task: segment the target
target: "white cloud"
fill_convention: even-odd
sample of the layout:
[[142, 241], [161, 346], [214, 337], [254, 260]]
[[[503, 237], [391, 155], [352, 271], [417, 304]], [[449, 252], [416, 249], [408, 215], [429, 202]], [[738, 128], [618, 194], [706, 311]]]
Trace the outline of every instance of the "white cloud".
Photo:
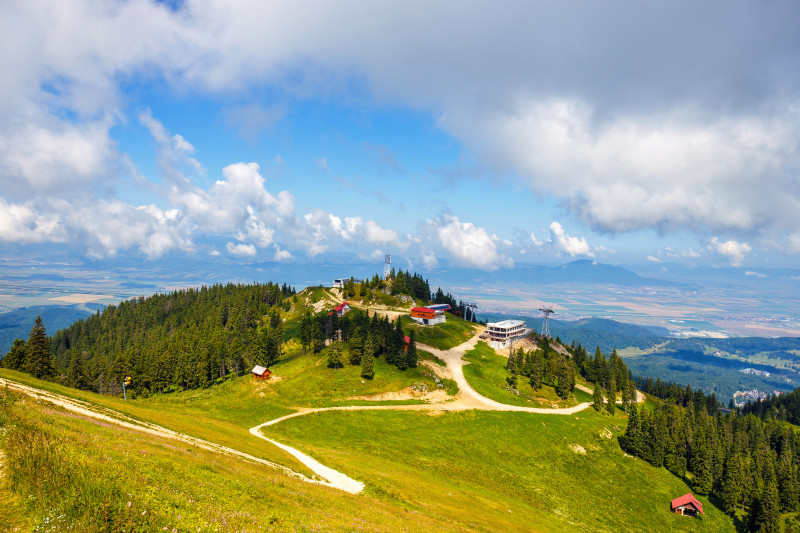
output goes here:
[[659, 258], [651, 255], [649, 255], [646, 257], [648, 261], [656, 263], [660, 263], [663, 261]]
[[0, 241], [11, 242], [32, 242], [36, 243], [47, 242], [63, 242], [67, 240], [67, 234], [63, 227], [61, 218], [55, 213], [40, 214], [31, 204], [18, 204], [8, 203], [4, 198], [0, 197]]
[[747, 271], [743, 274], [745, 274], [745, 276], [751, 276], [761, 278], [765, 278], [768, 276], [765, 274], [753, 271]]
[[391, 229], [387, 229], [382, 227], [370, 219], [364, 224], [365, 232], [365, 237], [368, 242], [374, 244], [381, 244], [394, 243], [398, 240], [398, 235], [396, 231]]
[[439, 263], [438, 259], [434, 253], [430, 251], [427, 251], [422, 253], [422, 263], [426, 269], [431, 270], [437, 267]]
[[226, 246], [227, 250], [229, 254], [241, 257], [254, 257], [258, 254], [255, 246], [248, 244], [235, 244], [229, 241]]
[[559, 253], [563, 253], [572, 257], [579, 256], [594, 257], [594, 252], [584, 237], [576, 237], [568, 235], [563, 228], [558, 222], [553, 221], [550, 226], [551, 236], [551, 243], [554, 249]]
[[[800, 8], [796, 2], [746, 3], [731, 9], [721, 0], [700, 4], [683, 0], [656, 5], [613, 1], [583, 6], [581, 12], [537, 2], [521, 2], [500, 10], [484, 4], [372, 3], [352, 2], [313, 4], [315, 16], [309, 17], [309, 3], [254, 3], [243, 0], [184, 2], [176, 9], [151, 1], [44, 0], [0, 3], [0, 48], [15, 52], [0, 55], [0, 190], [8, 203], [42, 213], [45, 200], [31, 208], [31, 192], [76, 198], [86, 195], [113, 203], [119, 158], [109, 132], [128, 117], [120, 83], [143, 76], [192, 94], [237, 95], [263, 89], [299, 98], [347, 96], [355, 78], [364, 89], [364, 98], [419, 109], [437, 109], [440, 126], [494, 169], [520, 176], [532, 190], [557, 198], [592, 227], [616, 233], [651, 227], [665, 231], [686, 230], [705, 235], [730, 231], [760, 239], [778, 232], [789, 253], [800, 253], [800, 198], [795, 171], [800, 166], [797, 21]], [[166, 195], [188, 228], [269, 243], [286, 233], [309, 241], [301, 222], [293, 220], [294, 198], [287, 190], [273, 197], [257, 179], [246, 183], [229, 176], [208, 190], [187, 183], [179, 167], [203, 173], [189, 141], [146, 119], [144, 123], [164, 148], [159, 162], [174, 188]], [[223, 111], [230, 123], [252, 134], [280, 118], [282, 107], [245, 106]], [[19, 209], [4, 222], [16, 221], [26, 239], [42, 239], [42, 220]], [[561, 252], [571, 254], [586, 249], [580, 239], [568, 237]], [[152, 238], [148, 250], [167, 249], [167, 239]], [[254, 176], [259, 168], [227, 169]], [[742, 251], [717, 252], [737, 260]], [[642, 20], [648, 20], [647, 39], [642, 39]], [[341, 27], [347, 27], [352, 39], [341, 39]]]
[[280, 247], [276, 246], [276, 252], [273, 260], [280, 262], [290, 260], [294, 258], [290, 252], [286, 250], [282, 250]]
[[429, 220], [428, 224], [435, 234], [438, 240], [438, 244], [459, 264], [487, 270], [495, 270], [502, 267], [513, 267], [513, 260], [500, 254], [497, 249], [497, 237], [489, 234], [484, 228], [475, 226], [472, 222], [461, 222], [457, 217], [450, 215], [443, 215], [435, 220]]
[[747, 254], [751, 251], [751, 247], [746, 243], [740, 243], [734, 240], [722, 241], [716, 236], [711, 239], [709, 248], [718, 254], [727, 258], [732, 266], [741, 266]]

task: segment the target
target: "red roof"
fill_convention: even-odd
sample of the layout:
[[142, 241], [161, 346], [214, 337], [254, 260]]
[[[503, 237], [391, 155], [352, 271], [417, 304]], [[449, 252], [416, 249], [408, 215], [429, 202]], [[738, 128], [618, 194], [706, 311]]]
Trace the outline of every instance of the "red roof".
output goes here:
[[335, 311], [339, 312], [340, 311], [346, 306], [350, 307], [349, 306], [349, 305], [345, 300], [344, 302], [335, 308]]
[[425, 307], [415, 307], [411, 309], [413, 310], [411, 311], [422, 312], [431, 312], [435, 310]]
[[702, 505], [691, 493], [688, 493], [671, 501], [671, 509], [673, 510], [676, 508], [686, 505], [693, 505], [700, 513], [704, 514], [703, 510]]

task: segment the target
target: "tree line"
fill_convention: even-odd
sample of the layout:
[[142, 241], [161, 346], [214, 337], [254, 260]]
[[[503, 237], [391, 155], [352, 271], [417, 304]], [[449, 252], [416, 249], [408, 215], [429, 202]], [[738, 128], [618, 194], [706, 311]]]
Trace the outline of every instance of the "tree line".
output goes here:
[[778, 395], [770, 395], [766, 399], [759, 401], [747, 403], [738, 410], [743, 414], [753, 414], [760, 417], [769, 417], [775, 419], [788, 422], [796, 425], [800, 425], [800, 389], [796, 389], [790, 393]]
[[527, 351], [521, 347], [511, 352], [506, 367], [509, 373], [507, 381], [512, 388], [516, 388], [520, 376], [526, 377], [534, 390], [540, 389], [542, 385], [549, 385], [554, 387], [557, 395], [563, 399], [567, 399], [575, 388], [575, 367], [571, 357], [552, 349], [547, 338], [541, 338], [538, 342], [538, 349]]
[[636, 384], [629, 369], [615, 349], [611, 353], [607, 359], [598, 346], [593, 356], [589, 358], [587, 350], [581, 345], [567, 347], [573, 355], [576, 367], [583, 378], [594, 385], [593, 390], [593, 406], [595, 410], [600, 411], [604, 409], [612, 416], [616, 411], [616, 402], [619, 397], [623, 408], [627, 413], [637, 402]]
[[657, 467], [663, 466], [677, 476], [689, 481], [696, 493], [718, 497], [726, 513], [733, 514], [738, 510], [746, 511], [746, 527], [751, 531], [778, 532], [780, 513], [800, 511], [800, 436], [795, 429], [771, 417], [768, 410], [763, 418], [753, 414], [721, 413], [709, 395], [704, 399], [695, 391], [670, 384], [662, 387], [662, 391], [669, 391], [653, 410], [632, 406], [627, 428], [619, 443], [627, 453], [644, 459]]
[[399, 319], [392, 323], [388, 317], [375, 314], [370, 318], [364, 311], [352, 310], [341, 318], [335, 313], [320, 312], [314, 315], [308, 312], [303, 316], [300, 331], [300, 342], [305, 354], [310, 351], [317, 353], [327, 350], [328, 366], [332, 368], [339, 368], [346, 362], [352, 365], [361, 365], [363, 378], [372, 379], [374, 375], [374, 359], [382, 356], [388, 364], [396, 366], [400, 370], [416, 367], [418, 360], [414, 332], [410, 332], [408, 344]]
[[[123, 301], [57, 332], [48, 340], [39, 319], [27, 343], [18, 340], [1, 362], [4, 366], [29, 372], [37, 377], [53, 379], [70, 386], [110, 394], [120, 393], [119, 385], [126, 376], [132, 376], [132, 388], [135, 394], [146, 395], [155, 392], [204, 387], [232, 373], [237, 374], [255, 364], [270, 365], [277, 357], [284, 339], [283, 326], [277, 312], [279, 308], [288, 309], [296, 293], [292, 287], [270, 283], [249, 285], [231, 284], [188, 289]], [[44, 349], [51, 355], [52, 372], [38, 362]]]

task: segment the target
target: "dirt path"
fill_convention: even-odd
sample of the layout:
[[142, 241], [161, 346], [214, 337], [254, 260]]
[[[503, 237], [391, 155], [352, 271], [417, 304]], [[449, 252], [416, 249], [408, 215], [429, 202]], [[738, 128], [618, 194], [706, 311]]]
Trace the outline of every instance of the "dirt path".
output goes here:
[[[256, 463], [272, 467], [298, 479], [347, 491], [353, 493], [361, 492], [364, 484], [343, 476], [350, 482], [338, 478], [332, 481], [327, 475], [324, 479], [313, 479], [282, 465], [218, 444], [168, 429], [158, 425], [136, 420], [116, 411], [82, 401], [69, 398], [58, 394], [45, 391], [0, 378], [0, 386], [6, 386], [10, 389], [23, 393], [38, 400], [45, 401], [81, 415], [159, 437], [172, 439], [210, 451], [238, 457]], [[292, 450], [300, 455], [298, 451], [271, 440], [266, 439], [293, 455]], [[356, 490], [358, 484], [361, 487]]]
[[[309, 456], [295, 449], [279, 443], [261, 433], [262, 428], [272, 426], [289, 419], [314, 413], [334, 411], [383, 410], [416, 410], [460, 411], [467, 410], [505, 411], [525, 412], [552, 415], [570, 415], [583, 410], [592, 405], [591, 401], [567, 408], [539, 408], [507, 405], [482, 396], [469, 385], [463, 373], [464, 362], [462, 358], [465, 353], [475, 347], [479, 339], [477, 332], [471, 339], [449, 350], [440, 350], [428, 345], [418, 344], [418, 346], [446, 362], [446, 368], [433, 364], [427, 364], [444, 377], [455, 380], [459, 387], [459, 392], [455, 399], [444, 403], [438, 403], [407, 405], [343, 406], [321, 408], [303, 408], [295, 412], [263, 423], [250, 429], [250, 433], [283, 449], [292, 455], [317, 475], [326, 479], [334, 485], [349, 492], [360, 492], [365, 484], [352, 479], [337, 471], [323, 465]], [[639, 402], [644, 401], [644, 396], [639, 392]], [[591, 390], [581, 386], [581, 390]]]
[[[173, 431], [157, 425], [134, 420], [120, 413], [56, 394], [43, 391], [0, 378], [0, 385], [6, 385], [36, 398], [48, 401], [84, 415], [155, 435], [174, 439], [209, 450], [235, 456], [279, 469], [292, 476], [306, 481], [339, 489], [352, 494], [360, 493], [364, 488], [364, 483], [353, 479], [338, 471], [326, 466], [303, 452], [262, 435], [262, 428], [272, 426], [289, 419], [314, 413], [332, 411], [383, 410], [418, 410], [460, 411], [467, 410], [510, 411], [552, 415], [571, 415], [589, 407], [592, 403], [586, 402], [567, 408], [539, 408], [507, 405], [482, 396], [469, 385], [463, 373], [463, 355], [475, 347], [479, 339], [477, 332], [471, 339], [449, 350], [441, 350], [419, 343], [419, 347], [435, 355], [446, 363], [446, 369], [432, 363], [428, 365], [445, 377], [453, 380], [459, 385], [459, 392], [454, 400], [442, 403], [406, 405], [380, 405], [342, 406], [322, 408], [301, 408], [296, 412], [259, 424], [249, 430], [252, 435], [276, 446], [290, 454], [322, 479], [312, 479], [281, 465], [217, 444]], [[637, 399], [644, 402], [644, 395], [637, 391]], [[593, 392], [582, 386], [578, 386], [582, 390]]]

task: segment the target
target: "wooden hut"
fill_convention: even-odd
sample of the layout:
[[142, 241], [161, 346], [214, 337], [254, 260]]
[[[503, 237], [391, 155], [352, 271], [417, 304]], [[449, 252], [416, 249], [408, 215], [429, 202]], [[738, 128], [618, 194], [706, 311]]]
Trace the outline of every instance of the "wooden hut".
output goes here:
[[695, 516], [698, 514], [704, 514], [702, 505], [690, 492], [671, 501], [671, 509], [673, 513], [688, 516]]
[[251, 371], [253, 376], [260, 380], [269, 379], [271, 375], [270, 370], [262, 366], [257, 365]]

